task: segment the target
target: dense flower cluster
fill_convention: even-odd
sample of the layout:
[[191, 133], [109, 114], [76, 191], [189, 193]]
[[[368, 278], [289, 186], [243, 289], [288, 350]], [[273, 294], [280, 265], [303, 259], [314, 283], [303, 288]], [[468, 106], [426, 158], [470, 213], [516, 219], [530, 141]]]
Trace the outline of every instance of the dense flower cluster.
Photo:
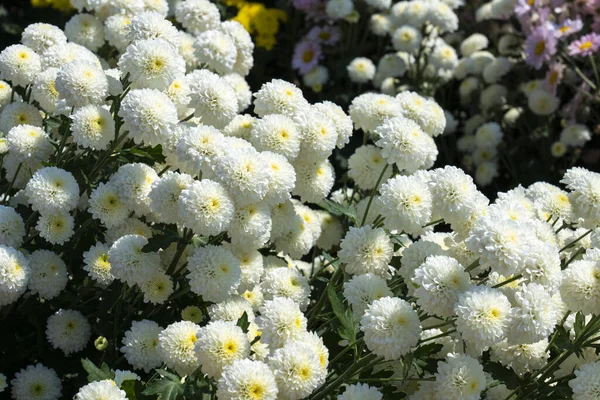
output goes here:
[[[459, 26], [463, 2], [450, 0], [406, 1], [295, 0], [292, 7], [306, 14], [308, 26], [289, 61], [311, 93], [280, 76], [250, 87], [255, 45], [270, 48], [287, 13], [256, 3], [228, 0], [223, 5], [239, 8], [235, 19], [221, 21], [222, 6], [206, 0], [70, 0], [75, 11], [63, 28], [39, 22], [24, 29], [21, 42], [0, 50], [0, 320], [6, 322], [0, 365], [0, 389], [16, 400], [68, 398], [94, 400], [205, 398], [255, 400], [350, 399], [597, 399], [600, 392], [600, 173], [571, 163], [555, 166], [553, 183], [532, 179], [484, 192], [500, 175], [500, 158], [512, 167], [515, 133], [528, 129], [551, 145], [555, 158], [583, 147], [592, 137], [589, 112], [585, 118], [562, 99], [572, 89], [587, 93], [589, 105], [598, 101], [598, 77], [588, 78], [582, 71], [585, 58], [594, 72], [599, 41], [593, 7], [559, 2], [494, 0], [477, 8], [475, 21], [496, 21], [506, 28], [514, 15], [526, 40], [512, 31], [489, 37]], [[325, 53], [339, 48], [348, 27], [377, 37], [380, 49], [346, 56], [342, 76], [352, 88], [336, 102], [310, 96], [328, 93]], [[448, 162], [454, 132], [467, 172]], [[520, 90], [512, 93], [513, 75], [522, 68], [521, 80], [547, 68], [546, 78], [516, 83]], [[439, 97], [448, 92], [459, 101]]]

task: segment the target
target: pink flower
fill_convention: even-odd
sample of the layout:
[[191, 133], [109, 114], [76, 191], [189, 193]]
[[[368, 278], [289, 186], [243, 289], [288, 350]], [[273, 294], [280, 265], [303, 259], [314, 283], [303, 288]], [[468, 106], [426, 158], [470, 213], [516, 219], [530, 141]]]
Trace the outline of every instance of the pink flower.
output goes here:
[[319, 43], [307, 40], [299, 41], [295, 48], [292, 63], [292, 67], [297, 70], [302, 75], [303, 75], [309, 72], [317, 66], [319, 61], [322, 56], [322, 52]]
[[540, 69], [543, 64], [549, 61], [556, 52], [557, 48], [557, 40], [554, 35], [552, 27], [547, 24], [543, 24], [534, 29], [534, 30], [527, 39], [525, 43], [526, 63], [538, 69]]
[[570, 43], [568, 47], [568, 54], [573, 56], [576, 55], [585, 57], [591, 55], [597, 51], [600, 47], [600, 35], [594, 33], [590, 33]]
[[332, 45], [338, 42], [341, 36], [340, 29], [336, 26], [327, 25], [325, 26], [315, 26], [310, 30], [306, 36], [309, 40], [317, 42], [327, 46]]

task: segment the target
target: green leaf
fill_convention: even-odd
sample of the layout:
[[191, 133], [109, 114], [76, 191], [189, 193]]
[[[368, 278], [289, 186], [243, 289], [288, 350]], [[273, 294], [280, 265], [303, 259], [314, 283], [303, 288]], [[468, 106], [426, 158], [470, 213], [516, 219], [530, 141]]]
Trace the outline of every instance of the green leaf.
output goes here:
[[145, 395], [158, 395], [159, 400], [174, 400], [184, 393], [186, 385], [182, 384], [178, 376], [164, 370], [156, 370], [162, 377], [162, 379], [157, 380], [150, 384], [142, 393]]
[[208, 242], [208, 240], [207, 238], [195, 235], [194, 235], [191, 240], [191, 244], [195, 247], [197, 248], [205, 246]]
[[132, 400], [137, 400], [136, 392], [135, 388], [137, 380], [133, 379], [131, 380], [127, 380], [122, 383], [120, 388], [127, 393], [126, 394], [127, 399]]
[[244, 333], [247, 333], [250, 324], [248, 319], [248, 315], [244, 310], [244, 312], [240, 318], [238, 320], [236, 325], [242, 329]]
[[344, 206], [340, 204], [333, 201], [327, 199], [323, 199], [322, 201], [317, 204], [324, 209], [334, 215], [338, 215], [339, 216], [343, 215], [349, 217], [356, 224], [356, 209], [354, 205], [348, 206]]
[[80, 360], [84, 369], [88, 374], [87, 378], [89, 382], [99, 381], [109, 379], [113, 379], [115, 375], [105, 363], [102, 364], [101, 368], [99, 368], [92, 362], [88, 358]]
[[585, 317], [581, 312], [577, 312], [574, 325], [575, 337], [576, 339], [579, 338], [584, 329], [586, 324], [585, 321]]
[[338, 332], [341, 338], [353, 343], [356, 339], [357, 331], [357, 321], [354, 320], [354, 316], [350, 309], [345, 309], [343, 303], [334, 286], [330, 285], [327, 288], [327, 294], [334, 313], [341, 325]]

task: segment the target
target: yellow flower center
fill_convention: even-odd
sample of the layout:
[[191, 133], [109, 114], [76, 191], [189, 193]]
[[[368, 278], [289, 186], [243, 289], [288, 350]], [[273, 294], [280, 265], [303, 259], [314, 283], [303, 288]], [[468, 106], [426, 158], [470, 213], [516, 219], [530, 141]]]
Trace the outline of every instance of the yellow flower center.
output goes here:
[[305, 63], [309, 62], [313, 59], [314, 55], [314, 53], [312, 50], [308, 50], [303, 53], [302, 59]]
[[247, 391], [248, 396], [252, 399], [257, 400], [262, 399], [263, 395], [265, 391], [264, 387], [262, 386], [258, 383], [252, 383], [249, 387]]
[[546, 46], [544, 41], [541, 41], [537, 43], [534, 49], [534, 52], [536, 56], [540, 56], [544, 51]]
[[237, 351], [238, 347], [238, 346], [236, 342], [232, 340], [228, 340], [223, 346], [223, 349], [226, 354], [231, 355], [232, 355]]
[[586, 50], [590, 49], [592, 46], [592, 42], [588, 40], [584, 42], [579, 45], [579, 49], [583, 51]]

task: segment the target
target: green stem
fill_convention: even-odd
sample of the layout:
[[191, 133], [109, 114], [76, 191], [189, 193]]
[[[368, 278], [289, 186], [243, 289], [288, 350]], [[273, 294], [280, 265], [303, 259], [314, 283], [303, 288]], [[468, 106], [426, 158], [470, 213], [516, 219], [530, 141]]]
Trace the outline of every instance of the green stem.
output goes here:
[[22, 162], [21, 164], [20, 162], [15, 173], [7, 189], [4, 194], [2, 201], [3, 206], [4, 205], [7, 204], [10, 191], [11, 191], [14, 184], [22, 166]]
[[383, 358], [377, 356], [371, 353], [352, 365], [348, 368], [336, 379], [328, 385], [323, 389], [316, 393], [311, 399], [314, 400], [320, 400], [324, 399], [336, 389], [346, 381], [344, 380], [351, 378], [363, 369], [366, 369], [372, 362], [376, 362]]
[[333, 365], [336, 362], [344, 355], [350, 351], [355, 345], [363, 341], [365, 337], [362, 337], [350, 343], [332, 359], [329, 363], [329, 365]]
[[365, 211], [363, 216], [362, 219], [360, 226], [364, 225], [368, 215], [368, 213], [374, 197], [384, 176], [386, 171], [389, 166], [390, 165], [386, 163], [379, 176], [375, 186], [372, 191]]
[[591, 234], [593, 230], [591, 229], [590, 229], [576, 239], [568, 243], [562, 248], [558, 251], [561, 252], [571, 247], [584, 238], [588, 235]]
[[522, 278], [522, 274], [518, 274], [504, 281], [492, 286], [492, 288], [499, 288], [505, 285], [515, 281]]

